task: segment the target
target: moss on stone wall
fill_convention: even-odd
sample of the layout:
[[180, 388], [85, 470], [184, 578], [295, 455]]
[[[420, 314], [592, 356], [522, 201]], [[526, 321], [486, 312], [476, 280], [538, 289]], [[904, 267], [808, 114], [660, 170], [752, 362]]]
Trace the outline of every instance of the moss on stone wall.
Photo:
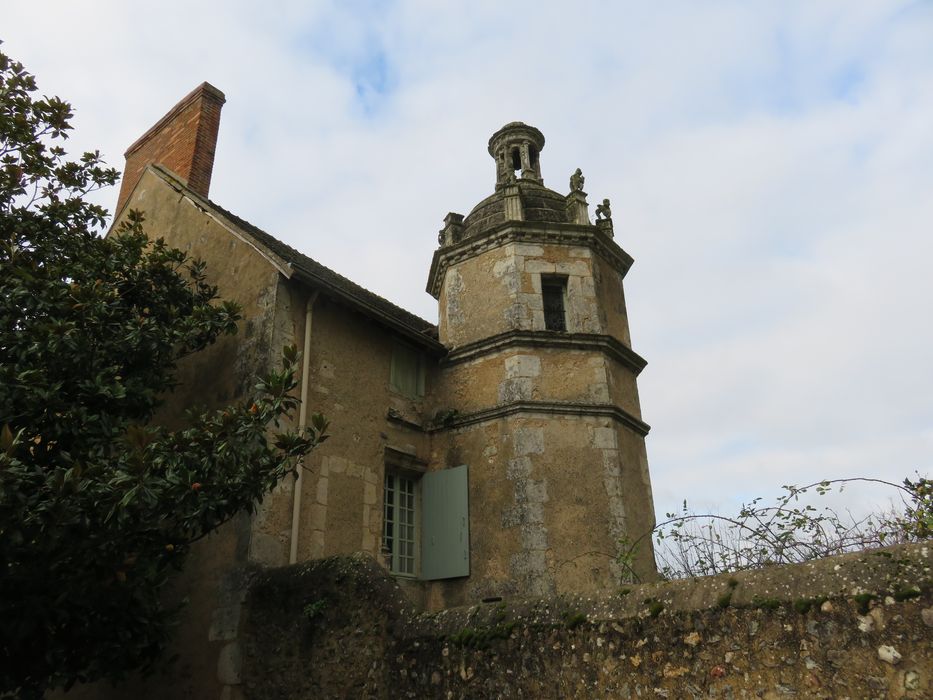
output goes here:
[[419, 614], [382, 569], [366, 557], [334, 558], [254, 574], [247, 603], [242, 645], [242, 685], [230, 689], [230, 697], [267, 698], [367, 697], [376, 698], [642, 697], [649, 698], [930, 698], [933, 676], [930, 642], [933, 623], [929, 550], [924, 544], [831, 558], [809, 564], [685, 581], [634, 586], [605, 597], [558, 596], [535, 599], [500, 601]]

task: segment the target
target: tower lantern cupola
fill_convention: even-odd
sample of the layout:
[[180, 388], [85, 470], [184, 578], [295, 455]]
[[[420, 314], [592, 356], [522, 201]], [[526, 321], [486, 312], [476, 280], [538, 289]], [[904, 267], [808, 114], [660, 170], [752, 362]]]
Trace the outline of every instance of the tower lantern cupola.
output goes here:
[[539, 184], [543, 184], [540, 167], [540, 153], [544, 146], [545, 139], [541, 131], [534, 127], [520, 122], [510, 122], [495, 133], [489, 140], [488, 151], [495, 160], [497, 168], [497, 188], [509, 184], [518, 179], [529, 180]]

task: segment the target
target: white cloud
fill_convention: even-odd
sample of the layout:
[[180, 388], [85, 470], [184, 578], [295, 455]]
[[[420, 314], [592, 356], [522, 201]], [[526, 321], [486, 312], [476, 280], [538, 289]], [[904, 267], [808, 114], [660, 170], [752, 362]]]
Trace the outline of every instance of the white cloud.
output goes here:
[[927, 272], [933, 249], [933, 57], [928, 50], [933, 14], [930, 4], [901, 2], [691, 3], [464, 3], [458, 6], [424, 0], [392, 3], [162, 3], [157, 10], [120, 2], [59, 3], [39, 21], [34, 10], [12, 5], [4, 13], [5, 52], [25, 62], [45, 91], [71, 98], [77, 110], [75, 148], [99, 148], [117, 165], [126, 146], [192, 87], [207, 79], [227, 93], [212, 189], [213, 199], [350, 278], [430, 319], [437, 313], [423, 286], [437, 231], [449, 210], [465, 213], [492, 190], [494, 167], [485, 150], [487, 137], [505, 122], [519, 118], [541, 128], [549, 141], [541, 157], [546, 184], [562, 192], [572, 169], [583, 167], [591, 200], [611, 197], [619, 241], [637, 260], [626, 284], [634, 347], [650, 361], [640, 383], [645, 419], [654, 425], [648, 448], [659, 513], [672, 508], [687, 494], [704, 502], [730, 503], [789, 482], [858, 473], [897, 480], [915, 469], [931, 471], [933, 440], [933, 322], [933, 277]]

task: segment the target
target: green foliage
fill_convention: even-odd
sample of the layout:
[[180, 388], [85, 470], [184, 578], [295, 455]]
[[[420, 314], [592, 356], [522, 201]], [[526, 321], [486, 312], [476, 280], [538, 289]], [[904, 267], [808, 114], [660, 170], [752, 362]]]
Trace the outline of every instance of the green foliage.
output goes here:
[[450, 637], [449, 641], [456, 646], [479, 649], [487, 649], [494, 640], [508, 640], [517, 624], [513, 621], [502, 622], [486, 628], [465, 628]]
[[570, 629], [574, 629], [587, 621], [587, 616], [584, 614], [579, 612], [575, 613], [571, 612], [567, 612], [563, 617], [563, 621], [566, 628]]
[[916, 587], [909, 586], [907, 587], [902, 587], [893, 592], [893, 598], [899, 602], [918, 597], [922, 594], [921, 590]]
[[302, 611], [307, 620], [314, 620], [323, 614], [324, 610], [328, 607], [328, 600], [325, 598], [319, 598], [305, 605]]
[[145, 236], [142, 216], [132, 211], [120, 228], [104, 239], [98, 234], [107, 212], [84, 199], [90, 191], [115, 183], [117, 172], [104, 166], [97, 152], [69, 162], [58, 142], [67, 137], [71, 108], [58, 98], [36, 98], [34, 80], [21, 65], [0, 54], [0, 499], [0, 696], [41, 697], [46, 689], [105, 678], [117, 679], [130, 670], [150, 668], [166, 643], [174, 611], [164, 609], [160, 594], [171, 573], [180, 568], [191, 545], [243, 510], [248, 511], [324, 436], [326, 421], [318, 415], [302, 434], [277, 429], [299, 403], [293, 396], [297, 350], [286, 348], [283, 366], [258, 381], [252, 398], [221, 411], [191, 413], [184, 429], [172, 431], [148, 424], [164, 395], [174, 387], [176, 362], [236, 330], [237, 306], [217, 300], [217, 290], [206, 282], [204, 264]]
[[[854, 478], [822, 481], [802, 487], [783, 485], [783, 495], [770, 505], [757, 498], [741, 508], [736, 516], [728, 517], [712, 513], [698, 514], [691, 511], [685, 500], [680, 513], [671, 513], [647, 535], [637, 540], [623, 539], [619, 563], [635, 577], [634, 562], [644, 537], [653, 536], [657, 539], [656, 556], [661, 577], [669, 579], [703, 576], [781, 564], [798, 563], [833, 555], [899, 543], [925, 540], [933, 536], [933, 481], [919, 475], [916, 480], [906, 479], [900, 485], [878, 479]], [[821, 497], [855, 482], [865, 482], [890, 488], [901, 496], [901, 508], [871, 514], [861, 519], [839, 514], [830, 507], [817, 508], [803, 499], [809, 494]]]
[[876, 598], [875, 594], [867, 593], [860, 593], [852, 597], [855, 602], [858, 610], [860, 614], [865, 615], [870, 611], [871, 604]]
[[651, 618], [655, 618], [659, 616], [663, 611], [665, 606], [661, 602], [656, 599], [652, 598], [648, 598], [644, 600], [644, 604], [648, 607], [649, 614]]

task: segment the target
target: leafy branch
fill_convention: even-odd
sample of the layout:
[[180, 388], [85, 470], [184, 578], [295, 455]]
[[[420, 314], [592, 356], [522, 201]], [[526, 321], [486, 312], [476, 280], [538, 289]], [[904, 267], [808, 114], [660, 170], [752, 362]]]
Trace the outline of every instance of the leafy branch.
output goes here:
[[[933, 535], [933, 482], [919, 475], [916, 480], [906, 479], [899, 484], [880, 479], [859, 477], [825, 480], [802, 486], [782, 485], [783, 494], [772, 504], [764, 504], [762, 497], [742, 506], [736, 516], [724, 516], [717, 513], [693, 513], [685, 500], [680, 513], [667, 513], [663, 521], [637, 539], [623, 541], [619, 563], [637, 580], [633, 565], [636, 555], [650, 536], [656, 540], [656, 557], [659, 573], [667, 579], [709, 575], [779, 564], [798, 563], [837, 554], [893, 544], [927, 539]], [[820, 496], [843, 491], [849, 484], [870, 483], [893, 489], [900, 497], [900, 507], [856, 517], [849, 513], [842, 514], [828, 506], [818, 508], [801, 500], [810, 493]]]

